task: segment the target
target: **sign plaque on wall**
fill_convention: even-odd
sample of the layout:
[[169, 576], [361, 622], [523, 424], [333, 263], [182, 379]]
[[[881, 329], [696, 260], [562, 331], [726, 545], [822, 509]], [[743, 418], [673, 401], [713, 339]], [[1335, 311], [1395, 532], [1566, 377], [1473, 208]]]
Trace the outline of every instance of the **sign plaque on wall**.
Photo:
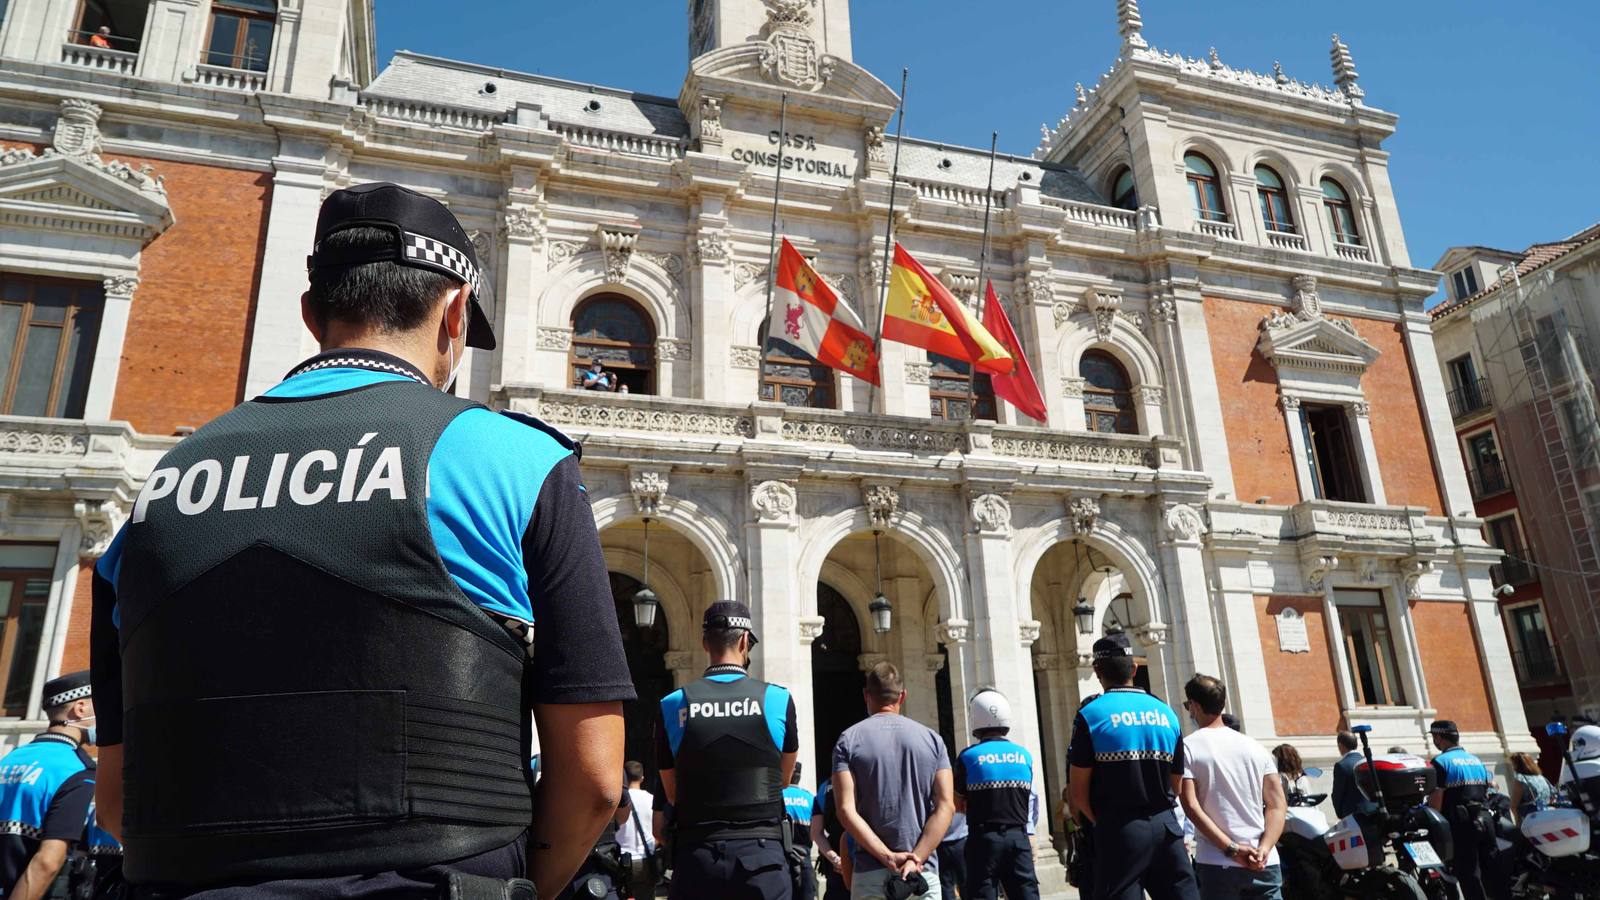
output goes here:
[[1280, 651], [1290, 653], [1305, 653], [1310, 651], [1310, 647], [1305, 620], [1298, 610], [1290, 607], [1284, 609], [1275, 617], [1276, 619]]

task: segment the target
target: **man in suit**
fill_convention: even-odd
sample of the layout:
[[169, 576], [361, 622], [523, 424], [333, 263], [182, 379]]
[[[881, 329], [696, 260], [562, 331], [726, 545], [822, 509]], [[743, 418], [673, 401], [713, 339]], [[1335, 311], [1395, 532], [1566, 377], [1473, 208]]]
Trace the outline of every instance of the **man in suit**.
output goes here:
[[1358, 812], [1368, 812], [1376, 805], [1362, 793], [1357, 783], [1356, 774], [1357, 766], [1364, 761], [1364, 756], [1359, 750], [1357, 737], [1349, 730], [1340, 730], [1337, 734], [1337, 743], [1342, 755], [1335, 765], [1333, 774], [1332, 802], [1335, 813], [1340, 819]]

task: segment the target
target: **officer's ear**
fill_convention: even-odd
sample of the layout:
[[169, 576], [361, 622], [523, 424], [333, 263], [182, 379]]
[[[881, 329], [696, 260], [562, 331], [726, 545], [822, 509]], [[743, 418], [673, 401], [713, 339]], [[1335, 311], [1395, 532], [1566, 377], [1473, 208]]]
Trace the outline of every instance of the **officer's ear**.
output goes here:
[[460, 339], [468, 324], [468, 305], [471, 289], [469, 285], [463, 284], [447, 292], [444, 313], [444, 327], [449, 339], [453, 342]]

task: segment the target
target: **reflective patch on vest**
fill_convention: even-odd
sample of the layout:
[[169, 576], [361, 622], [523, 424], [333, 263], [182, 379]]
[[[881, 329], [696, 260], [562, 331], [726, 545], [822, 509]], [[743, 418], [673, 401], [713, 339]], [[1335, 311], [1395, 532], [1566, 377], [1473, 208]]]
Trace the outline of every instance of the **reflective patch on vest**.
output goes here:
[[18, 821], [5, 821], [0, 823], [0, 834], [20, 836], [37, 840], [42, 835], [42, 828]]
[[1442, 753], [1436, 758], [1443, 766], [1445, 771], [1444, 788], [1483, 786], [1492, 785], [1492, 778], [1487, 768], [1478, 758], [1458, 746]]
[[753, 698], [743, 698], [729, 701], [690, 702], [679, 710], [680, 725], [686, 724], [688, 720], [700, 718], [725, 718], [763, 715], [763, 710], [760, 702]]

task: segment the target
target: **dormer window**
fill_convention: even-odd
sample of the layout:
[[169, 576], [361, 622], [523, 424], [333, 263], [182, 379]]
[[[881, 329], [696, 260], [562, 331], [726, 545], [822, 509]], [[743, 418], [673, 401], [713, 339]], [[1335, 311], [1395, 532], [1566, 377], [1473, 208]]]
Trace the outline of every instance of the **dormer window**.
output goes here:
[[214, 0], [211, 11], [210, 32], [205, 59], [206, 65], [258, 72], [267, 72], [277, 9], [276, 0]]
[[1454, 300], [1460, 301], [1478, 293], [1479, 287], [1474, 266], [1470, 265], [1452, 274], [1451, 279]]
[[1279, 175], [1269, 167], [1262, 165], [1255, 168], [1258, 195], [1263, 221], [1268, 231], [1283, 233], [1295, 233], [1295, 228], [1284, 183]]
[[1114, 206], [1128, 210], [1137, 210], [1138, 206], [1137, 188], [1132, 170], [1124, 166], [1113, 181], [1112, 200]]

